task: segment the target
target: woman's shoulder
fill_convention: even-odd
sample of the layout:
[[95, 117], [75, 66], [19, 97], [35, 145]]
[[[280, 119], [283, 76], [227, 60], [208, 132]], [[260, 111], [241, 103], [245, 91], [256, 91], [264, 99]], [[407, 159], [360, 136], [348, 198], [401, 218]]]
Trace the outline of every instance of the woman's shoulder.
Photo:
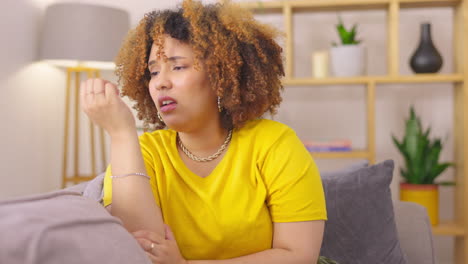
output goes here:
[[287, 125], [274, 120], [266, 119], [256, 119], [246, 123], [240, 130], [243, 130], [244, 132], [257, 133], [261, 133], [265, 135], [272, 134], [278, 134], [286, 132], [290, 132], [294, 130]]
[[290, 135], [295, 135], [294, 130], [285, 124], [273, 120], [267, 119], [258, 119], [247, 122], [238, 132], [240, 137], [256, 142], [260, 141], [267, 142], [271, 144], [284, 137]]
[[172, 130], [168, 129], [160, 129], [153, 131], [149, 132], [145, 132], [139, 136], [139, 140], [141, 145], [146, 145], [146, 146], [150, 145], [155, 146], [163, 146], [170, 143], [176, 132]]

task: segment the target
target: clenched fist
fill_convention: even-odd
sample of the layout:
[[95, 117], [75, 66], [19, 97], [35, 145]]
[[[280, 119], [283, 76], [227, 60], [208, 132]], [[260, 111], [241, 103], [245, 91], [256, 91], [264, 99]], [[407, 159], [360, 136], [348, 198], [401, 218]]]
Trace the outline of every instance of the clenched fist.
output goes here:
[[80, 93], [81, 105], [83, 110], [93, 122], [95, 124], [99, 126], [109, 133], [110, 137], [118, 136], [122, 134], [134, 133], [136, 130], [135, 120], [129, 107], [124, 103], [119, 94], [117, 86], [103, 79], [89, 79], [81, 83]]

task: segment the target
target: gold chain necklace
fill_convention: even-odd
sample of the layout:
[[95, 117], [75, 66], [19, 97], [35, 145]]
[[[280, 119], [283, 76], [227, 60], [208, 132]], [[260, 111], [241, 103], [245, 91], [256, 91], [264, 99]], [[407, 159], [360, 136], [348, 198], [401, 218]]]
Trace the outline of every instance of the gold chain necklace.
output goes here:
[[231, 139], [232, 135], [232, 130], [233, 129], [229, 130], [228, 134], [224, 142], [221, 146], [217, 151], [217, 152], [205, 158], [201, 158], [196, 156], [189, 151], [183, 144], [178, 134], [177, 135], [177, 140], [180, 147], [185, 154], [191, 159], [197, 162], [206, 162], [211, 161], [215, 159], [220, 156], [220, 155], [227, 147]]

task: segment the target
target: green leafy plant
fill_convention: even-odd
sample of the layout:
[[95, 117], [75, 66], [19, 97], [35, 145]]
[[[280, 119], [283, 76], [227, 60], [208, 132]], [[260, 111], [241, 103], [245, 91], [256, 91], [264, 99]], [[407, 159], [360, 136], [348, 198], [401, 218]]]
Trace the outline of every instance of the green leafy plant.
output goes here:
[[[360, 43], [361, 41], [356, 39], [357, 31], [357, 24], [354, 24], [350, 30], [347, 30], [343, 23], [342, 19], [343, 18], [339, 17], [339, 22], [336, 26], [336, 28], [342, 44], [345, 45], [355, 45]], [[334, 43], [332, 44], [335, 46], [338, 44]]]
[[410, 109], [410, 115], [406, 122], [405, 134], [403, 140], [399, 141], [392, 135], [393, 142], [405, 159], [405, 168], [400, 168], [400, 172], [407, 183], [416, 184], [434, 184], [434, 181], [444, 170], [453, 165], [452, 163], [439, 163], [439, 157], [443, 146], [440, 138], [430, 139], [429, 136], [431, 130], [429, 126], [424, 132], [419, 118], [416, 114], [412, 106]]
[[317, 264], [339, 264], [339, 263], [333, 260], [323, 256], [320, 256], [318, 260]]

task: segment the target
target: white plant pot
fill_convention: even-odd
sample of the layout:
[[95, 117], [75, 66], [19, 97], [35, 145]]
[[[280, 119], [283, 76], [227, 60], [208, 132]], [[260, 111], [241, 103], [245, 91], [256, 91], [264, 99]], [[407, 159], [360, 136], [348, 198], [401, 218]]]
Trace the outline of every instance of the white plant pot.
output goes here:
[[365, 47], [362, 45], [343, 45], [330, 48], [330, 54], [331, 72], [334, 76], [339, 77], [343, 77], [358, 76], [365, 75], [366, 69], [366, 58]]

